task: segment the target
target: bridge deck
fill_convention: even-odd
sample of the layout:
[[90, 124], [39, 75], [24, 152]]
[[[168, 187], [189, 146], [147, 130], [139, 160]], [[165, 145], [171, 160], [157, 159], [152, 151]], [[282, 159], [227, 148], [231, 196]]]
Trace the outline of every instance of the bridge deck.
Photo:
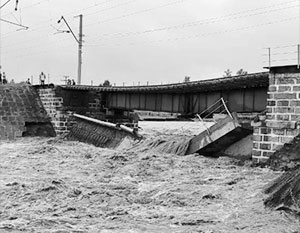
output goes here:
[[61, 95], [67, 105], [73, 106], [77, 106], [79, 102], [84, 100], [88, 101], [88, 96], [99, 95], [98, 101], [103, 109], [110, 109], [117, 112], [137, 110], [154, 111], [178, 113], [186, 115], [200, 113], [221, 98], [225, 100], [231, 112], [260, 112], [266, 110], [268, 83], [269, 85], [268, 73], [263, 72], [238, 76], [218, 78], [214, 79], [163, 85], [141, 86], [126, 86], [122, 87], [114, 86], [109, 87], [97, 86], [74, 85], [64, 86], [59, 86], [56, 88], [61, 90]]
[[256, 73], [238, 76], [227, 77], [205, 80], [196, 81], [180, 83], [169, 84], [159, 85], [135, 86], [116, 86], [106, 87], [100, 86], [78, 85], [66, 85], [60, 86], [65, 89], [76, 90], [95, 90], [103, 92], [169, 92], [176, 93], [186, 91], [191, 92], [200, 91], [204, 92], [211, 91], [222, 90], [239, 89], [244, 88], [263, 87], [267, 87], [269, 83], [268, 78], [268, 72], [259, 72], [261, 73]]

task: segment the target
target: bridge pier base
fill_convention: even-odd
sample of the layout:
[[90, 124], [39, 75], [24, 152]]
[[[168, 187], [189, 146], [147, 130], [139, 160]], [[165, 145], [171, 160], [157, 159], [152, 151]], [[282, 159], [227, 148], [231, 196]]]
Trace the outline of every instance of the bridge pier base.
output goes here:
[[57, 135], [58, 135], [69, 132], [69, 131], [75, 122], [74, 122], [73, 118], [70, 113], [69, 113], [63, 109], [63, 103], [64, 101], [62, 97], [57, 96], [55, 91], [55, 87], [44, 87], [42, 86], [38, 88], [38, 93], [42, 102], [43, 106], [51, 120], [51, 122]]
[[259, 163], [264, 163], [269, 160], [272, 155], [278, 150], [284, 146], [284, 144], [291, 142], [300, 132], [300, 70], [298, 70], [296, 66], [287, 66], [283, 67], [271, 67], [269, 75], [269, 84], [267, 104], [266, 112], [261, 115], [259, 120], [251, 125], [254, 127], [254, 134], [252, 158]]

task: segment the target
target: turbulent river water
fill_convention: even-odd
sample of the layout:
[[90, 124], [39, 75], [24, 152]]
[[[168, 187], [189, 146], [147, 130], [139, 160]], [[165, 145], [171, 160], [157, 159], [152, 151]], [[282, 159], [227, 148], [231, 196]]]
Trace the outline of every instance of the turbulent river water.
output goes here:
[[54, 233], [81, 232], [102, 233], [129, 232], [197, 232], [204, 233], [231, 232], [294, 233], [300, 230], [300, 220], [282, 211], [269, 210], [264, 207], [263, 201], [266, 197], [263, 193], [264, 187], [281, 174], [265, 168], [254, 168], [248, 165], [240, 166], [237, 161], [227, 158], [207, 158], [197, 155], [183, 156], [163, 153], [147, 148], [149, 141], [159, 139], [180, 141], [191, 135], [193, 127], [163, 129], [153, 127], [145, 127], [143, 133], [148, 138], [143, 142], [124, 141], [117, 149], [97, 148], [88, 144], [67, 141], [57, 138], [23, 138], [13, 142], [0, 142], [0, 232], [50, 232]]

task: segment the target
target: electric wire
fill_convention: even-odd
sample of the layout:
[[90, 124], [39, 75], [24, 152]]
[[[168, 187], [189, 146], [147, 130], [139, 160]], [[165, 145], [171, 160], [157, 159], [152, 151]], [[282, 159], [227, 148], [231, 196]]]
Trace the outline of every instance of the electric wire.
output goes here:
[[[296, 2], [298, 2], [298, 0], [294, 0], [292, 1], [276, 4], [270, 5], [265, 7], [252, 9], [235, 13], [219, 17], [208, 19], [211, 20], [217, 19], [223, 17], [227, 17], [245, 13], [260, 10], [265, 9], [282, 5], [290, 4]], [[167, 6], [171, 5], [176, 4], [183, 1], [188, 1], [186, 0], [180, 0], [182, 1], [178, 1], [171, 3], [166, 4], [153, 8], [144, 9], [144, 10], [138, 12], [134, 12], [129, 14], [116, 17], [115, 19], [118, 18], [124, 18], [128, 16], [128, 17], [134, 15], [138, 13], [146, 12], [150, 10], [156, 9]], [[33, 27], [30, 27], [29, 31], [37, 31], [41, 29], [45, 29], [44, 30], [51, 28], [52, 27], [47, 24], [47, 26], [42, 26], [37, 28]], [[99, 24], [100, 23], [105, 21], [99, 21], [97, 22], [93, 22], [95, 23], [85, 25], [85, 28], [91, 25]], [[12, 33], [2, 35], [3, 39], [4, 38], [8, 35], [14, 34], [16, 32], [10, 32]], [[196, 23], [198, 22], [192, 22], [190, 23], [186, 23], [186, 25]], [[158, 30], [163, 30], [165, 29], [163, 28], [159, 29], [156, 30], [160, 31]], [[173, 27], [180, 27], [180, 25], [175, 26]], [[168, 30], [169, 27], [168, 26], [165, 30]], [[106, 3], [111, 1], [105, 1]], [[64, 15], [68, 15], [70, 13], [68, 13]], [[43, 2], [46, 0], [38, 2]], [[145, 30], [148, 31], [152, 31], [150, 30]], [[145, 32], [143, 33], [147, 33], [149, 32]], [[139, 32], [136, 33], [139, 34]], [[86, 7], [89, 8], [91, 7]], [[134, 31], [133, 34], [135, 33]]]
[[294, 45], [287, 45], [281, 46], [277, 46], [265, 48], [263, 49], [270, 49], [268, 48], [274, 49], [278, 49], [285, 48], [294, 47], [298, 45], [296, 44], [292, 44]]
[[21, 24], [12, 22], [4, 19], [0, 18], [0, 21], [10, 24], [13, 24], [11, 25], [22, 27], [24, 29], [28, 29], [28, 27]]
[[[229, 29], [215, 32], [198, 34], [190, 36], [182, 37], [177, 37], [152, 41], [150, 42], [154, 43], [169, 42], [174, 41], [187, 40], [194, 39], [196, 38], [209, 36], [222, 34], [226, 33], [242, 31], [257, 28], [257, 27], [268, 26], [274, 24], [290, 21], [295, 20], [300, 18], [297, 15], [296, 17], [292, 17], [275, 21], [270, 21], [265, 23], [247, 26], [237, 28], [233, 29]], [[85, 46], [89, 46], [102, 47], [108, 46], [107, 42], [102, 44], [85, 44]], [[123, 46], [126, 44], [122, 43], [116, 43], [112, 45], [119, 47], [119, 46]], [[135, 45], [138, 43], [128, 43], [126, 45]]]
[[[256, 28], [258, 27], [265, 26], [278, 23], [285, 22], [292, 20], [298, 19], [298, 17], [293, 17], [291, 18], [287, 18], [287, 19], [270, 22], [269, 22], [262, 24], [248, 26], [239, 28], [226, 30], [209, 33], [200, 34], [187, 37], [169, 38], [164, 40], [150, 41], [147, 43], [158, 43], [175, 41], [182, 40], [187, 40], [200, 37], [209, 36], [227, 33]], [[92, 47], [96, 46], [97, 47], [105, 47], [109, 46], [107, 44], [97, 45], [93, 45], [85, 44], [86, 47]], [[27, 50], [32, 49], [37, 47], [39, 47], [35, 45], [26, 48], [22, 48], [22, 50]], [[112, 44], [113, 47], [117, 47], [127, 45], [123, 43], [119, 43], [121, 44]], [[56, 44], [58, 42], [55, 41], [51, 42], [47, 42], [48, 46], [52, 44]], [[133, 46], [137, 44], [138, 43], [129, 43], [128, 46]], [[11, 49], [10, 51], [4, 52], [2, 53], [5, 54], [11, 52]], [[43, 44], [42, 42], [41, 47], [43, 47], [44, 43]], [[62, 40], [67, 42], [67, 39]], [[15, 49], [16, 52], [20, 49]]]
[[[7, 55], [5, 54], [13, 55], [18, 53], [19, 52], [25, 51], [29, 50], [30, 51], [37, 48], [44, 48], [45, 42], [45, 41], [42, 42], [38, 44], [35, 44], [28, 47], [17, 48], [6, 50], [4, 49], [6, 48], [2, 48], [2, 55]], [[74, 45], [69, 43], [71, 39], [68, 37], [64, 37], [66, 38], [60, 39], [59, 43], [56, 41], [46, 41], [48, 49], [46, 50], [51, 51], [52, 51], [51, 46], [53, 47], [56, 45], [61, 45], [61, 44], [65, 45], [69, 45], [74, 47]], [[31, 52], [27, 53], [30, 54], [30, 53]], [[66, 42], [68, 43], [63, 43]]]
[[[85, 25], [87, 26], [97, 24], [99, 24], [125, 18], [142, 13], [143, 13], [157, 9], [159, 9], [168, 6], [183, 2], [188, 0], [182, 0], [171, 3], [170, 3], [156, 7], [146, 9], [139, 11], [134, 12], [129, 14], [119, 16], [101, 21], [95, 22], [91, 24]], [[248, 12], [260, 10], [278, 6], [283, 5], [290, 4], [296, 2], [298, 3], [300, 1], [296, 0], [292, 0], [292, 1], [275, 4], [264, 7], [252, 9], [235, 13], [230, 14], [223, 17], [233, 16], [239, 14], [248, 13]], [[217, 18], [219, 18], [218, 16]], [[212, 19], [214, 19], [213, 17]]]
[[[271, 62], [275, 62], [286, 61], [296, 61], [297, 58], [292, 59], [291, 57], [291, 59], [287, 58], [288, 59], [280, 59], [270, 60]], [[263, 61], [263, 63], [268, 63], [269, 61]]]
[[98, 24], [100, 24], [117, 20], [122, 19], [133, 16], [139, 14], [148, 12], [159, 9], [170, 6], [180, 3], [185, 2], [190, 0], [177, 0], [177, 1], [169, 3], [154, 7], [145, 9], [138, 11], [137, 11], [127, 14], [115, 17], [100, 21], [85, 25], [88, 26]]
[[[236, 16], [246, 12], [258, 11], [256, 10], [266, 9], [266, 7], [253, 9], [235, 13], [230, 14], [219, 17], [217, 17], [206, 19], [199, 21], [195, 21], [188, 23], [177, 25], [161, 28], [142, 31], [137, 32], [133, 32], [122, 34], [124, 33], [119, 33], [115, 34], [115, 38], [130, 35], [139, 35], [156, 32], [158, 31], [171, 30], [176, 30], [189, 26], [197, 26], [201, 25], [217, 23], [221, 21], [228, 20], [234, 20], [246, 17], [256, 16], [257, 15], [271, 13], [276, 11], [280, 11], [288, 9], [295, 7], [296, 6], [291, 6], [289, 7], [276, 9], [267, 11], [250, 14], [246, 15], [238, 16]], [[88, 40], [95, 37], [93, 37], [92, 35], [92, 37], [88, 37], [87, 41], [90, 43], [97, 42], [102, 40], [104, 39], [96, 40]], [[285, 4], [296, 2], [295, 1], [291, 1], [286, 3]], [[277, 4], [273, 6], [283, 5], [281, 4]], [[8, 45], [6, 46], [11, 46], [16, 45], [14, 44], [12, 45]], [[230, 17], [227, 20], [226, 17]], [[53, 27], [53, 24], [49, 26]], [[94, 44], [90, 44], [91, 47]], [[236, 17], [231, 17], [234, 16]]]
[[[274, 53], [270, 53], [274, 56], [279, 55], [286, 55], [293, 54], [297, 54], [297, 51], [292, 51], [294, 52], [284, 52]], [[262, 56], [269, 56], [269, 54], [262, 54]], [[296, 44], [295, 47], [297, 46]]]
[[[233, 29], [231, 29], [209, 33], [199, 34], [191, 36], [185, 37], [169, 38], [164, 40], [150, 41], [147, 43], [155, 43], [168, 42], [182, 40], [188, 40], [204, 36], [209, 36], [227, 33], [231, 32], [235, 32], [243, 30], [251, 29], [263, 26], [266, 26], [274, 24], [279, 23], [285, 22], [293, 20], [298, 19], [298, 17], [293, 17], [289, 18], [275, 21], [271, 21], [266, 23], [254, 25], [247, 26]], [[23, 50], [29, 50], [33, 48], [37, 48], [36, 44], [35, 46], [27, 47], [28, 48], [23, 48]], [[121, 44], [113, 44], [114, 47], [124, 46], [125, 44], [123, 43], [119, 43]], [[55, 45], [57, 41], [55, 41], [48, 43], [49, 47], [51, 44]], [[132, 46], [138, 44], [136, 43], [129, 43], [128, 46]], [[12, 51], [10, 50], [11, 51], [3, 52], [3, 55], [8, 54]], [[32, 53], [28, 53], [23, 54], [23, 56], [27, 56], [26, 55], [30, 56]], [[45, 52], [50, 50], [51, 52], [51, 48], [44, 50], [43, 51]], [[102, 47], [107, 47], [107, 44], [103, 44]], [[88, 45], [88, 44], [84, 46], [86, 46], [91, 47], [89, 46], [94, 46], [96, 45]], [[42, 43], [40, 47], [44, 47]], [[17, 52], [20, 49], [16, 49]], [[15, 53], [11, 53], [12, 56]], [[99, 47], [99, 46], [95, 46], [97, 47]], [[65, 41], [67, 40], [66, 38]]]
[[189, 27], [202, 26], [202, 25], [218, 23], [219, 22], [229, 21], [243, 18], [266, 14], [293, 8], [298, 6], [300, 5], [295, 5], [297, 6], [293, 6], [282, 8], [272, 10], [261, 12], [250, 14], [239, 16], [231, 17], [232, 14], [219, 17], [217, 17], [206, 19], [199, 21], [195, 21], [183, 24], [176, 25], [165, 27], [140, 31], [131, 32], [127, 32], [111, 34], [103, 34], [102, 37], [104, 38], [99, 38], [99, 40], [103, 40], [107, 38], [109, 39], [112, 38], [117, 38], [129, 36], [135, 36], [158, 32], [183, 29]]
[[[49, 21], [47, 20], [43, 20], [39, 22], [44, 22], [46, 23], [41, 23], [36, 25], [36, 26], [41, 25], [40, 27], [30, 27], [29, 31], [30, 30], [33, 31], [37, 31], [41, 29], [43, 29], [45, 30], [50, 28], [49, 23], [48, 25]], [[129, 4], [137, 0], [130, 0], [132, 1], [128, 1], [128, 2], [113, 6], [114, 7], [105, 8], [107, 9], [102, 9], [101, 12], [107, 11], [113, 9]], [[12, 34], [16, 33], [15, 32], [11, 32], [3, 35], [5, 36], [3, 37], [10, 36]], [[67, 16], [71, 15], [71, 13], [69, 12], [63, 15]], [[81, 11], [79, 10], [77, 11], [73, 11], [72, 13]], [[105, 1], [108, 2], [112, 2], [110, 1]], [[41, 2], [43, 2], [42, 0]], [[100, 3], [99, 5], [101, 5]], [[98, 12], [100, 12], [99, 10]]]
[[[235, 29], [231, 29], [223, 31], [210, 33], [194, 35], [195, 36], [172, 38], [170, 38], [166, 40], [160, 40], [156, 42], [167, 41], [172, 41], [183, 40], [200, 37], [200, 36], [204, 36], [220, 34], [225, 33], [237, 31], [249, 29], [257, 27], [264, 26], [272, 24], [284, 22], [298, 18], [299, 17], [292, 17], [294, 18], [290, 18], [277, 21], [270, 22], [263, 24], [248, 26], [240, 28]], [[295, 1], [291, 1], [289, 2], [280, 4], [276, 4], [276, 5], [280, 5], [287, 4], [293, 2], [297, 2]], [[144, 9], [143, 12], [147, 12], [147, 10], [152, 9], [154, 9], [155, 8], [147, 8], [149, 9]], [[128, 14], [128, 18], [130, 16], [138, 12], [134, 12], [130, 14]], [[263, 8], [256, 8], [259, 9], [265, 9], [265, 7]], [[237, 12], [239, 13], [234, 13], [237, 14], [241, 14], [241, 12]], [[27, 54], [29, 55], [29, 56], [33, 54], [31, 53]], [[48, 51], [50, 50], [45, 50], [42, 52]], [[177, 25], [177, 27], [180, 27], [180, 25]], [[179, 2], [184, 2], [182, 1], [176, 1]], [[289, 8], [296, 7], [294, 6], [293, 6]], [[155, 9], [158, 9], [157, 6]], [[123, 17], [124, 17], [124, 15], [120, 16]], [[100, 23], [102, 22], [104, 21], [100, 21]], [[256, 15], [259, 14], [258, 12]], [[42, 2], [44, 1], [39, 1]], [[162, 7], [164, 6], [159, 6]], [[252, 11], [254, 10], [253, 8]], [[122, 45], [124, 44], [119, 44]], [[98, 21], [97, 23], [99, 23]], [[165, 27], [167, 28], [169, 27]], [[167, 30], [169, 29], [165, 29]], [[148, 29], [147, 31], [149, 31]]]
[[136, 0], [130, 0], [126, 2], [124, 2], [124, 3], [113, 6], [99, 10], [91, 13], [85, 14], [85, 18], [86, 17], [97, 14], [101, 12], [112, 10], [116, 8], [124, 6], [132, 3], [138, 1]]
[[[42, 0], [38, 2], [33, 4], [22, 7], [23, 10], [26, 9], [34, 7], [38, 5], [39, 5], [44, 2], [48, 1], [50, 0]], [[4, 15], [2, 16], [5, 17], [9, 15], [14, 13], [16, 11], [12, 11]]]

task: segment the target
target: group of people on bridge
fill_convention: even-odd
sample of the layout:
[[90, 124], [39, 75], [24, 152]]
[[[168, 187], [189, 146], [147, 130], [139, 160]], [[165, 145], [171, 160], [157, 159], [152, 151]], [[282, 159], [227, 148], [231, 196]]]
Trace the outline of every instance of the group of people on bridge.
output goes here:
[[76, 83], [74, 79], [70, 80], [72, 79], [67, 79], [67, 80], [66, 84], [69, 85], [76, 85]]
[[[0, 70], [0, 84], [6, 84], [8, 83], [5, 72], [1, 72]], [[39, 81], [40, 85], [45, 85], [46, 77], [46, 76], [42, 71], [39, 76]], [[76, 85], [76, 83], [74, 79], [70, 80], [72, 79], [66, 79], [65, 82], [66, 85]], [[26, 81], [26, 85], [27, 84], [31, 85], [31, 82], [29, 77]], [[11, 82], [14, 83], [13, 79]]]
[[[42, 71], [40, 75], [39, 74], [39, 79], [40, 85], [43, 85], [41, 86], [45, 85], [46, 76]], [[67, 79], [67, 78], [64, 80], [66, 85], [76, 85], [76, 83], [74, 79], [70, 80], [72, 79]], [[27, 83], [30, 84], [30, 80], [28, 78]], [[49, 84], [49, 79], [48, 82]]]

